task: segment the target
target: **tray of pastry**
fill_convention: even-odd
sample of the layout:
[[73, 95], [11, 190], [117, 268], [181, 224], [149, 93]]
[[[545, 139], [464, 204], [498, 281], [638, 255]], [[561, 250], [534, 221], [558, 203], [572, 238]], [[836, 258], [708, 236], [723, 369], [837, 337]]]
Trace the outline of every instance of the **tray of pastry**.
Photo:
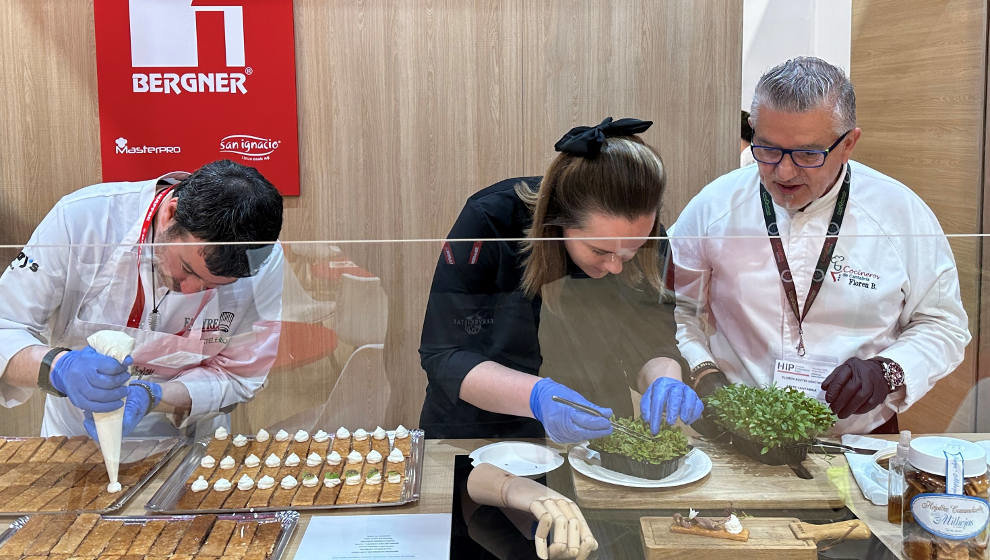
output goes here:
[[183, 440], [177, 437], [157, 438], [126, 438], [122, 440], [118, 480], [122, 485], [121, 491], [112, 493], [106, 489], [109, 481], [102, 455], [97, 444], [87, 436], [55, 436], [51, 437], [0, 437], [0, 515], [25, 515], [35, 513], [68, 512], [110, 513], [120, 508], [167, 462], [182, 448]]
[[371, 432], [357, 428], [353, 434], [343, 426], [331, 434], [321, 429], [312, 434], [302, 429], [294, 432], [259, 430], [258, 434], [233, 436], [221, 428], [210, 438], [194, 442], [186, 456], [145, 506], [150, 511], [169, 513], [297, 510], [318, 510], [344, 508], [394, 506], [419, 500], [422, 479], [424, 452], [424, 434], [422, 430], [407, 430], [401, 425], [394, 430], [385, 430], [380, 427]]
[[0, 558], [71, 558], [81, 560], [118, 558], [156, 560], [192, 560], [196, 558], [236, 558], [244, 560], [275, 560], [282, 556], [300, 515], [293, 510], [259, 514], [186, 515], [166, 516], [104, 516], [93, 513], [25, 516], [17, 519], [0, 537]]

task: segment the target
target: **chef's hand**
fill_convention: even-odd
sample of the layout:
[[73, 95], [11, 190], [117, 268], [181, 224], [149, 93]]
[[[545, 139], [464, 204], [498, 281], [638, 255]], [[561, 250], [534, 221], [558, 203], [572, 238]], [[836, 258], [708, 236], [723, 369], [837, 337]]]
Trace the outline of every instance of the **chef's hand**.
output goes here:
[[[694, 390], [681, 381], [666, 377], [660, 377], [653, 381], [642, 397], [640, 403], [641, 416], [643, 420], [649, 423], [651, 431], [655, 436], [658, 432], [662, 421], [669, 425], [673, 425], [679, 416], [686, 424], [690, 424], [697, 420], [704, 409], [704, 405]], [[667, 415], [663, 415], [665, 406]]]
[[[726, 375], [716, 368], [712, 368], [709, 372], [704, 374], [697, 382], [694, 388], [697, 395], [702, 398], [710, 396], [720, 388], [729, 385]], [[691, 423], [691, 427], [700, 434], [709, 438], [717, 439], [725, 434], [725, 429], [721, 427], [706, 415], [702, 414], [695, 422]]]
[[[127, 394], [122, 425], [122, 438], [132, 432], [138, 424], [162, 399], [162, 389], [160, 384], [152, 382], [134, 380], [127, 387]], [[94, 441], [99, 441], [92, 412], [87, 411], [85, 415], [84, 426], [87, 432]]]
[[891, 391], [884, 374], [883, 366], [876, 361], [850, 358], [834, 370], [824, 381], [821, 386], [825, 393], [825, 397], [833, 412], [842, 420], [853, 414], [862, 414], [868, 412], [881, 404]]
[[[614, 413], [611, 409], [596, 406], [574, 390], [549, 378], [543, 378], [533, 386], [530, 396], [530, 406], [535, 418], [542, 423], [548, 436], [557, 443], [573, 443], [607, 436], [613, 431], [608, 418]], [[604, 414], [604, 418], [580, 411], [552, 400], [552, 396], [559, 396], [571, 401], [591, 407]]]
[[75, 406], [88, 412], [108, 412], [123, 406], [121, 401], [127, 394], [126, 384], [129, 378], [127, 368], [133, 363], [129, 356], [121, 363], [112, 358], [99, 353], [89, 345], [82, 349], [69, 351], [56, 361], [50, 373], [50, 383], [57, 390], [66, 395]]

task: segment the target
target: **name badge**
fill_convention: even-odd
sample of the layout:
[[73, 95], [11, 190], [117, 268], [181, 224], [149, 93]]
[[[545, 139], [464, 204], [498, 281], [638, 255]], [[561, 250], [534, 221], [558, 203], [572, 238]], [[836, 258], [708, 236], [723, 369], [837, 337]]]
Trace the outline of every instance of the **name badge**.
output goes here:
[[800, 390], [809, 396], [825, 403], [825, 392], [821, 389], [821, 385], [837, 366], [837, 363], [826, 360], [814, 360], [802, 358], [793, 358], [789, 359], [776, 359], [773, 380], [778, 387], [788, 386]]

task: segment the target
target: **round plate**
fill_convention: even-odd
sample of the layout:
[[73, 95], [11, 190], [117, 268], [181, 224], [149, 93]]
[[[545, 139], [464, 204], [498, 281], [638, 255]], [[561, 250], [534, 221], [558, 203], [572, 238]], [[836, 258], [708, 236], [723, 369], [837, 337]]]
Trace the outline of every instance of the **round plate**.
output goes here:
[[483, 446], [470, 453], [469, 457], [473, 460], [472, 465], [476, 466], [481, 463], [488, 463], [496, 466], [514, 475], [534, 478], [542, 474], [555, 469], [562, 465], [564, 460], [559, 453], [549, 448], [531, 443], [525, 442], [504, 441]]
[[568, 454], [568, 461], [572, 468], [584, 475], [597, 480], [611, 484], [630, 487], [647, 488], [660, 488], [681, 486], [699, 480], [708, 474], [712, 468], [712, 463], [710, 457], [700, 449], [696, 447], [687, 454], [683, 465], [671, 475], [663, 479], [657, 480], [645, 479], [628, 475], [607, 469], [601, 466], [598, 453], [587, 448], [583, 444], [571, 448]]

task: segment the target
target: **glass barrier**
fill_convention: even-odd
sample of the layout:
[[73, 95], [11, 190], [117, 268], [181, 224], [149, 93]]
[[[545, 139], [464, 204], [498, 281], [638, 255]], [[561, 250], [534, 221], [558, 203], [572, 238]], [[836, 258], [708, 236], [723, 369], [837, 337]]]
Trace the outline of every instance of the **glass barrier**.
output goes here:
[[[734, 514], [757, 547], [766, 543], [832, 558], [904, 557], [900, 526], [888, 522], [886, 465], [899, 430], [990, 441], [979, 363], [982, 236], [841, 237], [815, 279], [823, 239], [785, 247], [790, 273], [779, 270], [766, 235], [728, 238], [605, 238], [283, 242], [272, 247], [202, 244], [4, 247], [12, 258], [0, 281], [2, 436], [85, 436], [89, 410], [103, 410], [125, 393], [124, 437], [196, 437], [200, 455], [236, 456], [235, 479], [250, 453], [263, 462], [278, 448], [280, 467], [257, 466], [278, 475], [291, 453], [302, 463], [295, 476], [347, 475], [348, 455], [357, 449], [363, 476], [373, 449], [383, 474], [394, 468], [417, 481], [400, 495], [419, 513], [452, 513], [452, 557], [533, 557], [533, 522], [548, 512], [552, 549], [598, 545], [593, 557], [629, 557], [713, 548], [736, 539]], [[931, 557], [985, 551], [986, 532], [957, 541], [911, 524], [913, 543]], [[85, 348], [111, 356], [115, 347], [93, 338], [100, 330], [127, 334], [128, 369]], [[498, 478], [472, 478], [484, 462], [527, 477], [504, 487]], [[317, 491], [286, 506], [319, 508]], [[789, 304], [787, 278], [791, 278], [802, 326]], [[814, 524], [841, 523], [819, 539]], [[972, 494], [986, 498], [986, 485], [977, 480]], [[213, 449], [219, 428], [230, 440]], [[253, 446], [267, 434], [272, 442], [262, 450]], [[252, 444], [237, 452], [239, 434]], [[557, 494], [566, 505], [544, 503]], [[0, 473], [0, 489], [13, 486]], [[868, 532], [846, 522], [862, 520]]]

